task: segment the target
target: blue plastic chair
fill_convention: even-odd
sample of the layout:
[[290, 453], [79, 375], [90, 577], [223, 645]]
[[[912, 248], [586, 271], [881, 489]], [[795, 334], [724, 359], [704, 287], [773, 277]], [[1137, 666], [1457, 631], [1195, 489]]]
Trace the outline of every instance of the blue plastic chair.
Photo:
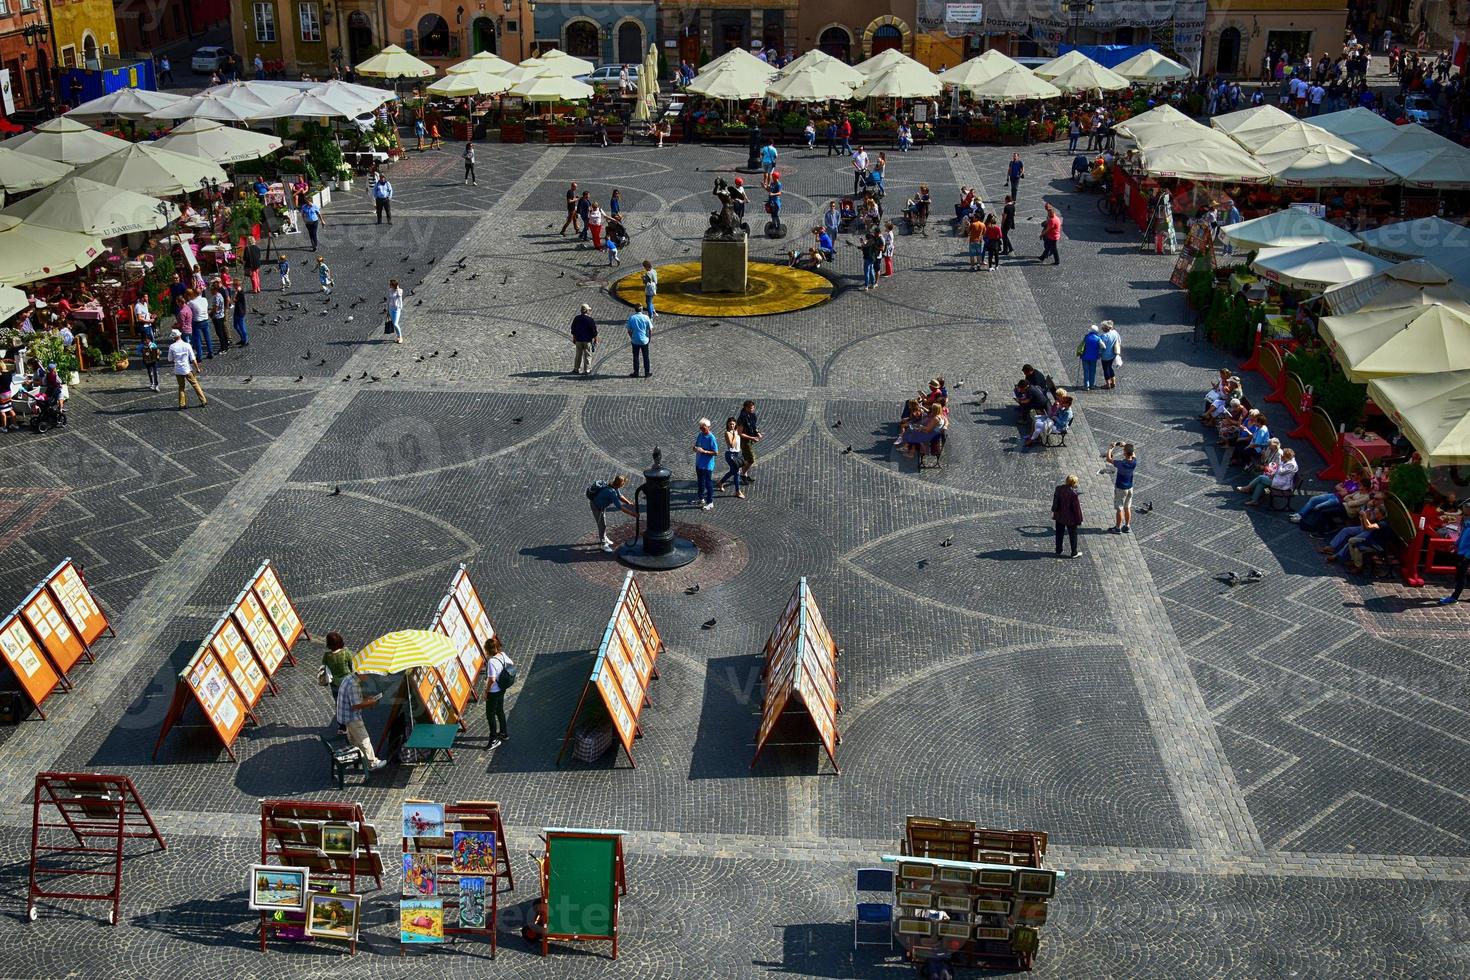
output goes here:
[[[891, 951], [893, 944], [893, 904], [894, 872], [887, 868], [866, 868], [856, 870], [855, 888], [858, 900], [855, 905], [854, 928], [854, 949], [861, 945], [885, 946]], [[861, 900], [864, 893], [883, 893], [887, 900], [881, 902]], [[865, 933], [871, 938], [864, 938]]]

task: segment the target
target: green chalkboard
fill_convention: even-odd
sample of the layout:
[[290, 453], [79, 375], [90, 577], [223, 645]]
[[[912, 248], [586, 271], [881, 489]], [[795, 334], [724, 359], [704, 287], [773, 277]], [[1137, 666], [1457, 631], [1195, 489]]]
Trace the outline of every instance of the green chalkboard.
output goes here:
[[577, 936], [589, 938], [609, 938], [613, 937], [617, 882], [616, 859], [618, 839], [614, 837], [573, 837], [550, 835], [548, 839], [549, 879], [547, 932], [549, 936]]

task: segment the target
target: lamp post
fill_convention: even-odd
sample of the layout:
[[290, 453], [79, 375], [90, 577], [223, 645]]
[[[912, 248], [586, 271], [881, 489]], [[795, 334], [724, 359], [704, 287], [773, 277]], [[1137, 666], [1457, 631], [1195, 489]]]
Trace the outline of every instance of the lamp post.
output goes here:
[[1077, 45], [1076, 34], [1084, 16], [1093, 14], [1095, 10], [1095, 0], [1062, 0], [1063, 10], [1070, 15], [1070, 23], [1071, 43], [1074, 49]]

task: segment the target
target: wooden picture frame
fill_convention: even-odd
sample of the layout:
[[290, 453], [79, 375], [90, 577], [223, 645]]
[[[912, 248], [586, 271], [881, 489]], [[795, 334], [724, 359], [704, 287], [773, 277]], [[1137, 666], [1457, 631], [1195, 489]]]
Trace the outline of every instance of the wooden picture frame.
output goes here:
[[266, 865], [250, 865], [248, 887], [249, 908], [258, 911], [282, 911], [305, 912], [309, 891], [309, 869], [305, 867]]
[[976, 927], [974, 931], [976, 940], [989, 941], [1008, 941], [1010, 937], [1010, 928]]
[[939, 881], [943, 883], [968, 885], [974, 882], [974, 870], [966, 868], [956, 868], [940, 867], [939, 872]]
[[939, 910], [950, 912], [969, 912], [971, 905], [970, 897], [963, 895], [938, 894], [937, 906]]
[[910, 909], [929, 909], [933, 908], [934, 895], [926, 891], [902, 890], [898, 892], [898, 904], [901, 908]]
[[1013, 901], [1006, 899], [998, 899], [981, 897], [974, 900], [974, 913], [979, 914], [1010, 915], [1013, 909]]
[[980, 888], [1011, 889], [1015, 888], [1015, 872], [1008, 870], [1001, 870], [981, 869], [978, 873], [976, 883]]
[[362, 899], [360, 894], [338, 894], [326, 892], [312, 892], [307, 900], [305, 933], [313, 938], [355, 941], [358, 937]]
[[968, 940], [971, 936], [971, 927], [969, 923], [952, 921], [939, 921], [937, 925], [937, 934], [940, 939], [955, 939]]
[[936, 868], [932, 865], [912, 862], [899, 862], [899, 877], [913, 880], [934, 881]]
[[1016, 890], [1018, 894], [1048, 898], [1054, 896], [1057, 878], [1056, 872], [1048, 869], [1022, 869], [1017, 872]]
[[350, 856], [356, 854], [356, 829], [352, 824], [344, 822], [323, 822], [320, 826], [320, 849], [325, 855]]
[[898, 933], [903, 936], [920, 937], [933, 937], [935, 923], [927, 918], [902, 917], [898, 921]]

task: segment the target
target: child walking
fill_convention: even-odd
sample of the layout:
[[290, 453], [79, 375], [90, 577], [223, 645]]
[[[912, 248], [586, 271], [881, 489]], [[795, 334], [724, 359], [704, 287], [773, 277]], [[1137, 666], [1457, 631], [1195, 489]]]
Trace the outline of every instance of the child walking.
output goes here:
[[324, 256], [317, 255], [317, 270], [320, 284], [323, 292], [329, 294], [334, 284], [330, 268], [327, 264]]
[[158, 367], [161, 356], [160, 349], [151, 335], [143, 344], [142, 359], [147, 374], [149, 391], [159, 392], [159, 378]]
[[277, 268], [280, 281], [280, 287], [283, 292], [290, 286], [290, 264], [286, 255], [282, 254], [278, 257]]
[[605, 245], [608, 257], [608, 266], [620, 265], [620, 261], [617, 242], [610, 237], [606, 240]]

